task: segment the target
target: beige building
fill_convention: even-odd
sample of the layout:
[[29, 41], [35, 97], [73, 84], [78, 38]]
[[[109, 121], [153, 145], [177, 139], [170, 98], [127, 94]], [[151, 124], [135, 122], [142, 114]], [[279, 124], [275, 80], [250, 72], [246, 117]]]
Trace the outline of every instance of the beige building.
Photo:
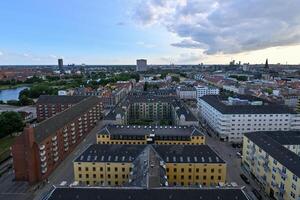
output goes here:
[[200, 145], [205, 144], [205, 137], [199, 129], [193, 126], [152, 126], [130, 125], [106, 125], [97, 135], [97, 143], [100, 144], [151, 144], [156, 143], [154, 144], [176, 145], [174, 144], [183, 145]]
[[244, 167], [254, 176], [270, 197], [279, 200], [300, 200], [300, 153], [299, 149], [300, 145], [300, 132], [291, 131], [287, 132], [278, 131], [276, 132], [268, 132], [246, 133], [243, 140], [243, 158], [242, 162]]
[[[158, 170], [164, 173], [157, 176], [162, 177], [166, 180], [155, 185], [166, 186], [190, 186], [195, 185], [210, 186], [214, 186], [221, 182], [224, 184], [226, 176], [226, 163], [211, 149], [206, 145], [120, 145], [112, 145], [96, 144], [91, 146], [74, 161], [74, 170], [75, 180], [83, 184], [91, 185], [114, 186], [122, 186], [135, 183], [140, 176], [136, 175], [136, 171], [140, 171], [143, 165], [147, 165], [151, 168], [158, 167], [164, 170]], [[147, 159], [140, 159], [142, 155]], [[153, 173], [143, 173], [151, 175]], [[137, 162], [141, 160], [144, 162]], [[141, 163], [139, 166], [137, 163]]]

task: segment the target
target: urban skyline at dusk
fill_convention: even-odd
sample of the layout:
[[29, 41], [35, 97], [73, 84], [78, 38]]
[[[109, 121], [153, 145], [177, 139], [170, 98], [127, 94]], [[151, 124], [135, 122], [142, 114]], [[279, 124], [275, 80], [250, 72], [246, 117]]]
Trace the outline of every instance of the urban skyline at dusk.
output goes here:
[[197, 64], [201, 63], [212, 64], [228, 63], [231, 59], [247, 63], [264, 63], [267, 57], [272, 64], [300, 64], [300, 58], [296, 55], [300, 50], [300, 16], [299, 12], [300, 4], [297, 0], [290, 0], [286, 2], [279, 0], [275, 2], [270, 0], [241, 2], [240, 0], [236, 1], [203, 0], [199, 1], [191, 0], [180, 0], [168, 1], [158, 0], [136, 1], [131, 0], [127, 1], [116, 0], [101, 2], [94, 0], [89, 1], [75, 0], [70, 6], [70, 1], [60, 1], [56, 0], [39, 2], [32, 0], [22, 2], [15, 0], [0, 2], [1, 37], [0, 42], [0, 65], [12, 64], [56, 64], [58, 58], [64, 58], [66, 64], [135, 64], [135, 58], [147, 58], [150, 64]]

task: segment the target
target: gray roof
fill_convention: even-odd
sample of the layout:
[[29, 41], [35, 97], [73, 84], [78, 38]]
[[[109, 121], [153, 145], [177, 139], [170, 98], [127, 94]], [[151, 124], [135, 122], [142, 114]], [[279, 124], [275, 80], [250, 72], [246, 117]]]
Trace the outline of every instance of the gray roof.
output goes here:
[[75, 104], [83, 100], [84, 99], [88, 97], [86, 96], [67, 96], [49, 95], [41, 95], [38, 99], [37, 104]]
[[99, 134], [118, 135], [128, 135], [141, 136], [153, 134], [153, 133], [158, 136], [204, 136], [200, 130], [193, 126], [152, 126], [132, 125], [108, 125], [99, 131]]
[[99, 98], [95, 97], [91, 96], [93, 97], [88, 97], [71, 107], [46, 120], [38, 124], [34, 127], [35, 138], [37, 143], [41, 142], [45, 139], [53, 134], [57, 131], [62, 128], [67, 124], [74, 120], [81, 115], [86, 112], [98, 103], [100, 102]]
[[[292, 139], [293, 140], [295, 141], [291, 143], [300, 145], [299, 139], [300, 135], [300, 132], [292, 132], [294, 133], [288, 132], [257, 132], [253, 133], [245, 133], [244, 135], [250, 140], [262, 149], [268, 154], [284, 166], [294, 174], [300, 177], [300, 156], [284, 147], [283, 145], [290, 144]], [[291, 133], [291, 136], [288, 135]]]
[[126, 200], [130, 199], [135, 200], [139, 199], [148, 200], [164, 200], [168, 199], [175, 200], [193, 200], [197, 199], [208, 200], [249, 200], [248, 196], [245, 193], [242, 189], [238, 188], [188, 188], [186, 187], [182, 188], [178, 187], [170, 188], [158, 188], [145, 190], [144, 188], [128, 188], [122, 187], [118, 188], [106, 187], [61, 187], [53, 189], [49, 195], [46, 199], [49, 200], [90, 200], [116, 200], [114, 199], [122, 200]]
[[148, 189], [151, 188], [159, 187], [164, 186], [168, 186], [167, 183], [167, 177], [166, 170], [164, 167], [164, 162], [151, 145], [148, 145], [143, 151], [137, 158], [133, 163], [132, 173], [129, 178], [130, 181], [128, 185], [134, 187], [143, 187]]
[[154, 95], [151, 93], [146, 93], [144, 92], [140, 94], [130, 95], [117, 105], [108, 115], [103, 118], [106, 120], [115, 120], [117, 114], [121, 114], [122, 116], [124, 115], [126, 111], [121, 107], [124, 107], [129, 108], [130, 104], [137, 103], [167, 103], [171, 105], [175, 108], [177, 108], [176, 113], [179, 118], [181, 114], [185, 115], [185, 120], [188, 121], [197, 121], [196, 117], [194, 116], [190, 110], [186, 107], [182, 101], [177, 98], [173, 96], [164, 96]]
[[[163, 160], [167, 163], [225, 163], [209, 146], [205, 145], [152, 145], [153, 148]], [[112, 144], [114, 145], [106, 144], [93, 144], [79, 156], [79, 157], [75, 159], [75, 162], [133, 162], [141, 153], [148, 145], [120, 145]]]
[[[206, 95], [202, 97], [201, 98], [201, 99], [210, 105], [223, 114], [285, 114], [296, 113], [286, 106], [264, 102], [263, 105], [226, 105], [221, 101], [228, 100], [223, 97], [218, 95]], [[243, 97], [242, 99], [249, 99], [244, 97]]]

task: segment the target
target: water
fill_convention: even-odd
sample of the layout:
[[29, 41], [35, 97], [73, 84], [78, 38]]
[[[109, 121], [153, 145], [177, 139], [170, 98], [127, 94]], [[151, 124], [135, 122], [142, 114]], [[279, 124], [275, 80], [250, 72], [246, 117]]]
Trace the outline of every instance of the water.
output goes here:
[[19, 88], [10, 89], [0, 90], [0, 100], [4, 101], [5, 103], [8, 100], [18, 100], [19, 94], [21, 91], [29, 87], [17, 87]]

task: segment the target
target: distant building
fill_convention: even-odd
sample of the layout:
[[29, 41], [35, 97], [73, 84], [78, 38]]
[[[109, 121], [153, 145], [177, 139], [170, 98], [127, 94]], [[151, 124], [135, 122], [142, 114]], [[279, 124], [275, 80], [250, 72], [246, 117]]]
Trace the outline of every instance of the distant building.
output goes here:
[[219, 88], [213, 87], [204, 86], [198, 85], [199, 86], [195, 86], [196, 93], [196, 97], [197, 103], [198, 108], [200, 108], [200, 98], [206, 95], [219, 95]]
[[210, 95], [204, 96], [200, 99], [201, 116], [204, 120], [214, 131], [221, 140], [237, 143], [242, 142], [243, 134], [248, 132], [267, 131], [281, 131], [300, 130], [300, 115], [295, 112], [286, 106], [283, 105], [273, 104], [254, 97], [248, 97], [242, 96], [238, 98], [233, 98], [231, 97], [227, 98], [217, 95]]
[[298, 200], [300, 196], [300, 132], [296, 131], [290, 131], [286, 132], [280, 131], [274, 132], [267, 132], [245, 133], [243, 141], [243, 154], [242, 163], [245, 169], [253, 176], [263, 189], [272, 199], [281, 200]]
[[196, 89], [193, 87], [191, 87], [179, 86], [176, 90], [177, 95], [180, 99], [189, 100], [196, 100]]
[[147, 71], [147, 60], [145, 59], [138, 59], [136, 62], [136, 71]]
[[58, 58], [58, 63], [59, 71], [62, 72], [63, 72], [63, 60], [61, 57], [59, 60]]

